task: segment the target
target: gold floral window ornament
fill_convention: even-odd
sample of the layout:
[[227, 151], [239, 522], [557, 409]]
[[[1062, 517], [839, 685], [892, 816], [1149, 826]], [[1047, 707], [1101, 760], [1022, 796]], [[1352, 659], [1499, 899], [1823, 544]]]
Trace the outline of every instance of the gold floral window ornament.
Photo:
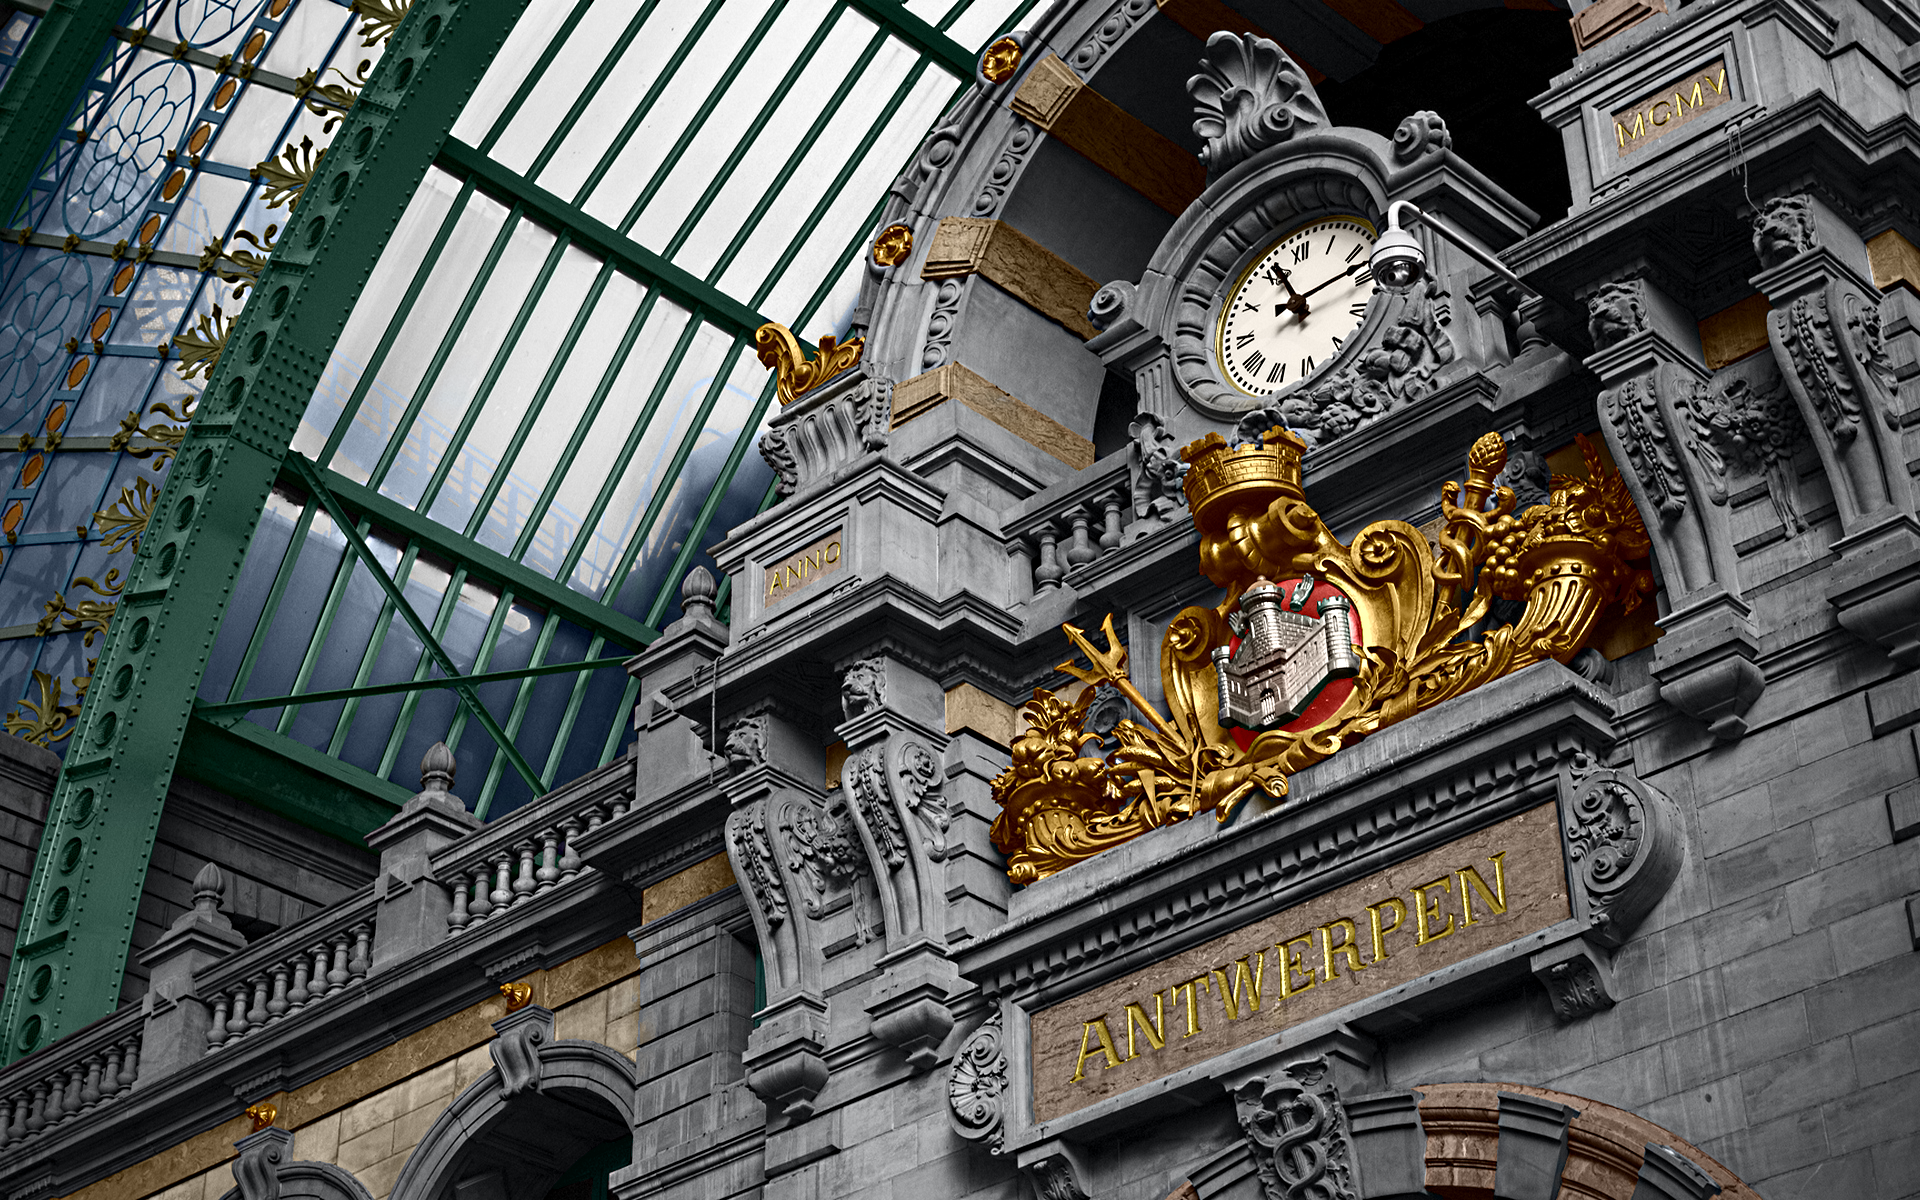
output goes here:
[[[1064, 632], [1089, 665], [1067, 662], [1058, 669], [1090, 685], [1073, 701], [1041, 688], [1023, 710], [1028, 727], [1014, 740], [1011, 766], [992, 782], [1000, 812], [990, 831], [1015, 883], [1029, 884], [1155, 828], [1211, 810], [1224, 823], [1250, 795], [1286, 796], [1286, 776], [1379, 729], [1546, 658], [1566, 663], [1587, 644], [1604, 614], [1632, 612], [1652, 594], [1648, 536], [1622, 479], [1585, 438], [1578, 439], [1587, 476], [1554, 475], [1547, 502], [1517, 512], [1513, 490], [1493, 483], [1507, 462], [1507, 446], [1497, 433], [1485, 434], [1470, 449], [1466, 484], [1445, 483], [1437, 551], [1415, 527], [1399, 519], [1374, 522], [1345, 544], [1329, 531], [1301, 489], [1302, 439], [1277, 428], [1236, 446], [1213, 433], [1183, 449], [1185, 497], [1200, 538], [1199, 570], [1226, 593], [1218, 606], [1190, 606], [1172, 619], [1160, 656], [1166, 711], [1157, 711], [1133, 685], [1109, 616], [1103, 650], [1071, 624]], [[1114, 687], [1145, 717], [1116, 725], [1117, 748], [1103, 758], [1087, 756], [1086, 711], [1099, 687]], [[1497, 597], [1524, 605], [1516, 621], [1469, 638]], [[1257, 624], [1267, 641], [1247, 648]]]

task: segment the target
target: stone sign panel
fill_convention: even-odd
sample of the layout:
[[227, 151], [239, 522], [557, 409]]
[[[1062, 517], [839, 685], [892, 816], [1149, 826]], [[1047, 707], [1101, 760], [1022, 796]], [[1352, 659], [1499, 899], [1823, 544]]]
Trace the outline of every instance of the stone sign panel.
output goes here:
[[845, 563], [843, 541], [844, 530], [836, 530], [812, 544], [776, 562], [764, 566], [764, 606], [770, 609], [782, 602], [791, 599], [823, 579], [844, 569]]
[[1037, 1121], [1051, 1120], [1544, 929], [1571, 917], [1556, 807], [1548, 803], [1035, 1013], [1031, 1020], [1034, 1113]]
[[1624, 157], [1650, 144], [1656, 139], [1690, 122], [1703, 113], [1729, 102], [1726, 61], [1721, 58], [1646, 97], [1625, 109], [1611, 114], [1618, 157]]

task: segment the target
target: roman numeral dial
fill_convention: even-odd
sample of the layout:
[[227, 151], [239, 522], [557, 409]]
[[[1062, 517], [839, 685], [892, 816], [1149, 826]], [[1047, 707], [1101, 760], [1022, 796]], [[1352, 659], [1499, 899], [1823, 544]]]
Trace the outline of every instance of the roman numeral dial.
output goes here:
[[1286, 234], [1247, 266], [1221, 304], [1215, 342], [1217, 358], [1227, 382], [1252, 397], [1265, 397], [1297, 385], [1323, 372], [1336, 361], [1368, 311], [1375, 285], [1367, 263], [1377, 236], [1371, 222], [1357, 216], [1339, 215], [1317, 219]]

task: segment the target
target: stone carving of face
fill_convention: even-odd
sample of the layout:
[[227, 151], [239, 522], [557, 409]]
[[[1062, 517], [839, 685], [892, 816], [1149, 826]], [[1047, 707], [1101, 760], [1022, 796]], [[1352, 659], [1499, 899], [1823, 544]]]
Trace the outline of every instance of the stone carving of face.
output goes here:
[[1763, 267], [1775, 267], [1814, 245], [1814, 224], [1810, 201], [1804, 194], [1771, 199], [1763, 206], [1754, 223], [1754, 247]]
[[1589, 299], [1589, 331], [1597, 349], [1605, 349], [1646, 327], [1645, 313], [1640, 301], [1637, 285], [1629, 283], [1608, 283]]

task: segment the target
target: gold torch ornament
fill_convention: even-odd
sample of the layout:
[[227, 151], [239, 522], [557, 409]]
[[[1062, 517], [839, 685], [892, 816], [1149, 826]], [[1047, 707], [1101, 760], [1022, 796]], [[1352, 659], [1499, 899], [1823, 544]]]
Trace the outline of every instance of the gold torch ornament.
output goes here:
[[[1183, 486], [1200, 541], [1200, 571], [1226, 592], [1219, 605], [1188, 607], [1173, 619], [1162, 642], [1161, 669], [1167, 712], [1156, 711], [1132, 683], [1108, 617], [1102, 652], [1077, 627], [1062, 627], [1091, 668], [1068, 662], [1058, 668], [1090, 685], [1073, 704], [1041, 688], [1024, 710], [1028, 727], [1014, 742], [1011, 766], [992, 782], [1001, 812], [990, 831], [1015, 883], [1030, 883], [1164, 824], [1212, 810], [1223, 823], [1250, 794], [1284, 797], [1287, 773], [1323, 760], [1356, 739], [1545, 658], [1567, 661], [1586, 644], [1603, 612], [1629, 612], [1651, 594], [1650, 541], [1621, 478], [1582, 437], [1587, 477], [1555, 475], [1548, 502], [1516, 514], [1513, 491], [1493, 484], [1508, 458], [1504, 440], [1489, 432], [1469, 452], [1466, 484], [1445, 484], [1437, 555], [1415, 527], [1398, 519], [1374, 522], [1345, 544], [1327, 529], [1301, 488], [1302, 440], [1282, 428], [1236, 447], [1214, 433], [1186, 447]], [[1117, 725], [1118, 749], [1104, 759], [1082, 756], [1096, 737], [1084, 731], [1086, 710], [1096, 686], [1114, 686], [1147, 720]], [[1525, 603], [1520, 619], [1472, 641], [1464, 639], [1498, 597]], [[1297, 727], [1307, 705], [1330, 679], [1352, 677], [1353, 689], [1308, 727]], [[1323, 597], [1311, 617], [1302, 611], [1316, 579], [1330, 586], [1336, 604]], [[1295, 579], [1303, 586], [1291, 602], [1272, 581]], [[1236, 623], [1258, 636], [1230, 649]], [[1258, 731], [1245, 748], [1232, 738], [1232, 727]]]

